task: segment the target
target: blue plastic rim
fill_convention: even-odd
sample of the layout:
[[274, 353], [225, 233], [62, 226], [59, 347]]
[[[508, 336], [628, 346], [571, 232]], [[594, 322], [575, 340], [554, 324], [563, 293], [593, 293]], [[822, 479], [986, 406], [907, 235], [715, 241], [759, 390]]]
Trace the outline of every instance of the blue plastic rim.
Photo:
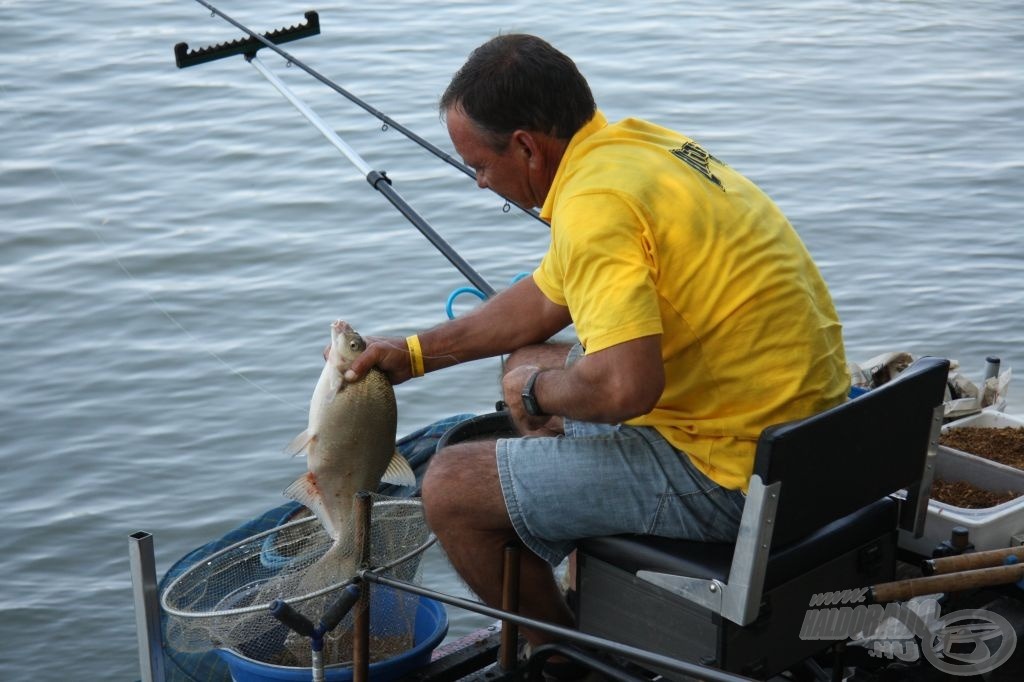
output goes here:
[[[369, 664], [370, 679], [385, 682], [398, 679], [429, 663], [433, 651], [446, 636], [448, 628], [448, 620], [444, 605], [434, 600], [375, 585], [373, 590], [380, 593], [381, 600], [400, 599], [403, 605], [412, 606], [415, 602], [417, 606], [414, 628], [414, 647], [396, 656]], [[278, 666], [253, 660], [233, 650], [218, 649], [217, 653], [226, 661], [234, 682], [267, 682], [284, 681], [307, 682], [313, 678], [311, 668]], [[328, 682], [346, 682], [352, 679], [352, 667], [348, 664], [325, 667], [325, 677]], [[381, 616], [384, 620], [383, 628], [387, 627], [386, 608], [372, 608], [378, 603], [375, 597], [371, 603], [371, 630], [375, 630]]]

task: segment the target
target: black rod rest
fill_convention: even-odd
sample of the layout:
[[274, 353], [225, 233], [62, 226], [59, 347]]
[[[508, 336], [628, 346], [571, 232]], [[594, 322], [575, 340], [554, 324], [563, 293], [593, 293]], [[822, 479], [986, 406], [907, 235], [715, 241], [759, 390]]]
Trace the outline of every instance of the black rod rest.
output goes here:
[[[266, 45], [251, 34], [250, 36], [219, 44], [197, 48], [190, 51], [187, 42], [176, 43], [174, 49], [177, 68], [184, 68], [240, 54], [250, 58]], [[319, 15], [315, 10], [305, 12], [306, 23], [271, 31], [261, 34], [265, 39], [275, 44], [280, 44], [319, 34], [320, 30]]]

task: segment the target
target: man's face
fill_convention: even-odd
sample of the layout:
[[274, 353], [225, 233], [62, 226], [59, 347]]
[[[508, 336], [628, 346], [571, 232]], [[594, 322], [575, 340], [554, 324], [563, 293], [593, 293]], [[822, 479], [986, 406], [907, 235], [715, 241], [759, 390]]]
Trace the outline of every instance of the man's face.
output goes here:
[[525, 207], [537, 207], [543, 202], [543, 197], [537, 198], [531, 188], [529, 162], [530, 156], [512, 139], [505, 149], [499, 152], [494, 150], [476, 125], [456, 106], [446, 111], [447, 128], [455, 149], [467, 165], [475, 171], [477, 184], [481, 188], [488, 188], [510, 200]]

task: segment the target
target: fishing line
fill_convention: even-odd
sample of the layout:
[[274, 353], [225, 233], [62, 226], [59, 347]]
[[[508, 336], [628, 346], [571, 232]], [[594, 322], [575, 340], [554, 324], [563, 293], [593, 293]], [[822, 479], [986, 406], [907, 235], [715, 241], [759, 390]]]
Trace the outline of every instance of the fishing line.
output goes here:
[[[192, 341], [196, 343], [200, 349], [221, 365], [231, 374], [239, 378], [257, 390], [291, 408], [304, 412], [307, 408], [296, 404], [270, 391], [252, 380], [240, 371], [235, 368], [188, 329], [171, 313], [163, 307], [157, 299], [143, 287], [143, 294], [158, 311]], [[121, 259], [113, 251], [113, 247], [107, 242], [93, 225], [87, 223], [90, 230], [104, 246], [111, 251], [111, 256], [115, 264], [133, 283], [142, 284], [142, 280], [138, 278], [126, 267]], [[77, 210], [81, 210], [81, 206], [52, 166], [50, 170]], [[102, 224], [106, 225], [108, 221], [104, 219]]]
[[[281, 56], [287, 63], [298, 67], [323, 84], [327, 86], [382, 122], [382, 130], [393, 128], [422, 148], [476, 181], [476, 172], [452, 156], [372, 106], [368, 103], [317, 71], [283, 49], [266, 37], [253, 31], [220, 10], [205, 0], [194, 0], [199, 4], [210, 10], [212, 16], [218, 16]], [[504, 202], [502, 211], [506, 213], [510, 211], [510, 203], [543, 224], [548, 224], [536, 210], [509, 200], [499, 194]]]
[[[307, 409], [273, 393], [255, 382], [234, 367], [191, 332], [150, 293], [146, 291], [145, 286], [140, 286], [143, 296], [167, 319], [208, 355], [225, 368], [231, 374], [239, 378], [257, 390], [289, 407], [302, 411]], [[110, 256], [117, 267], [129, 280], [136, 284], [142, 285], [143, 281], [132, 273], [116, 253], [113, 247], [90, 221], [83, 223], [102, 245], [110, 252]], [[46, 167], [57, 182], [63, 194], [70, 202], [78, 214], [82, 216], [84, 207], [70, 189], [52, 163], [47, 163]], [[7, 88], [0, 84], [0, 92], [4, 97], [8, 96]], [[109, 221], [105, 217], [101, 224], [106, 225]]]
[[[231, 374], [239, 378], [257, 390], [291, 408], [301, 411], [306, 411], [306, 407], [294, 403], [270, 391], [252, 380], [229, 363], [217, 353], [213, 351], [199, 338], [187, 328], [172, 314], [165, 309], [154, 296], [147, 291], [143, 291], [144, 296], [158, 309], [160, 313], [190, 339], [198, 344], [202, 351], [219, 363]], [[124, 265], [120, 258], [115, 253], [112, 257], [120, 269], [135, 283], [141, 282]], [[95, 229], [89, 226], [102, 243], [109, 248], [109, 244], [103, 239]]]

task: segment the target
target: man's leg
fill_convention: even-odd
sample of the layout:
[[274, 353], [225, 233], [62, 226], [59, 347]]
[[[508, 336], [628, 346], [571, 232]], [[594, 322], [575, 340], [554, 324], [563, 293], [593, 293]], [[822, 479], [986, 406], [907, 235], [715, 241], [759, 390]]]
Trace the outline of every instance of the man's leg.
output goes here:
[[[519, 540], [507, 512], [498, 477], [494, 441], [477, 441], [448, 446], [433, 457], [423, 483], [422, 497], [428, 524], [439, 540], [454, 568], [476, 594], [490, 606], [501, 607], [501, 584], [505, 545]], [[573, 618], [559, 591], [550, 565], [526, 548], [521, 554], [520, 577], [520, 613], [525, 616], [569, 627], [573, 626]], [[524, 628], [524, 634], [534, 646], [553, 641], [549, 635]]]

